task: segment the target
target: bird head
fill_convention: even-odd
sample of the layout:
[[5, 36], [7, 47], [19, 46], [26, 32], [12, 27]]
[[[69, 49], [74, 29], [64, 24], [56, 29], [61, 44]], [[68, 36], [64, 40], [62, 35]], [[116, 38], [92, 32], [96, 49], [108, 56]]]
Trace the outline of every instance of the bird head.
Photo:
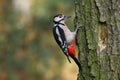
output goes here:
[[56, 23], [63, 23], [64, 25], [65, 20], [71, 17], [72, 16], [66, 16], [62, 14], [58, 14], [54, 16], [53, 22]]

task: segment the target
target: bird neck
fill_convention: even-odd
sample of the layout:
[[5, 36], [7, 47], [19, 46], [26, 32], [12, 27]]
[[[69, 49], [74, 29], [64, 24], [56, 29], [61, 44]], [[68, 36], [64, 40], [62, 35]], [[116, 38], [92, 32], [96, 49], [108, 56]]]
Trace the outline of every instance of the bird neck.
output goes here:
[[54, 22], [54, 24], [60, 25], [58, 24], [63, 25], [64, 25], [66, 24], [62, 21], [58, 21], [60, 22]]

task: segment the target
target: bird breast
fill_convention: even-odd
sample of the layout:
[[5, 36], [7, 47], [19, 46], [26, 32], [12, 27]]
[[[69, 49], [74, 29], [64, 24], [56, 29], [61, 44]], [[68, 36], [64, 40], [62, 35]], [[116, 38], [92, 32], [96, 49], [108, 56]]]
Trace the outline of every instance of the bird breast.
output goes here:
[[66, 39], [67, 43], [70, 44], [74, 41], [75, 37], [75, 36], [74, 32], [71, 32], [66, 25], [65, 26], [61, 26], [59, 27], [63, 28]]
[[67, 43], [71, 44], [72, 42], [73, 40], [74, 42], [74, 36], [73, 32], [69, 32], [68, 34], [66, 31], [66, 37]]
[[67, 43], [70, 43], [68, 44], [72, 43], [73, 39], [74, 41], [74, 35], [75, 37], [74, 32], [71, 32], [67, 27], [64, 32], [65, 32], [65, 36], [67, 41]]

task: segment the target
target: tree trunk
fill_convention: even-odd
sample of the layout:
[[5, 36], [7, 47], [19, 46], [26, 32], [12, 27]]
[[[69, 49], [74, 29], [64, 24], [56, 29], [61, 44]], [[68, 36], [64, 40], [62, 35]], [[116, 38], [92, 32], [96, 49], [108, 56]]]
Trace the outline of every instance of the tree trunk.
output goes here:
[[77, 25], [81, 25], [79, 24], [85, 25], [79, 30], [76, 40], [77, 38], [77, 43], [79, 54], [78, 52], [78, 57], [81, 63], [82, 67], [82, 72], [79, 72], [78, 79], [76, 80], [120, 80], [120, 0], [75, 0], [75, 24]]

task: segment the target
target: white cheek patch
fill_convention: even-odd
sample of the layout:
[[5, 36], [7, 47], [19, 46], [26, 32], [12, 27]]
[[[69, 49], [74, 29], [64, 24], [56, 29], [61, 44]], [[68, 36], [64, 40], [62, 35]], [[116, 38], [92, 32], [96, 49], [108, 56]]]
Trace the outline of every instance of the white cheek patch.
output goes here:
[[54, 17], [54, 21], [58, 22], [62, 19], [58, 17], [57, 17], [55, 19]]

